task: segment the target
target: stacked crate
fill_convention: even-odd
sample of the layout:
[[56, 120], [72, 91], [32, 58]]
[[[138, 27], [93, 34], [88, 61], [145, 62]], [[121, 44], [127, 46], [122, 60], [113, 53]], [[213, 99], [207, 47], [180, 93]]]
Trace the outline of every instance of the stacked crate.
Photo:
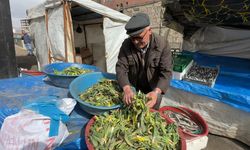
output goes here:
[[191, 55], [187, 55], [179, 53], [180, 54], [173, 54], [173, 64], [174, 62], [173, 69], [173, 73], [172, 71], [173, 76], [172, 77], [173, 79], [182, 80], [183, 77], [191, 67], [193, 63], [193, 59]]

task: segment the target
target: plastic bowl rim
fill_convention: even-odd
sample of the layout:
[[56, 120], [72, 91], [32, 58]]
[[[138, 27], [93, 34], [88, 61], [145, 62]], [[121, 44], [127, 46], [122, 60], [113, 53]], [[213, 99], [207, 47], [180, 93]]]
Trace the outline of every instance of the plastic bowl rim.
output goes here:
[[115, 75], [111, 73], [97, 72], [92, 72], [90, 73], [81, 75], [81, 76], [78, 77], [80, 78], [77, 78], [70, 83], [69, 88], [70, 93], [73, 97], [75, 99], [80, 103], [90, 108], [98, 109], [103, 110], [109, 110], [116, 109], [121, 107], [121, 104], [114, 105], [109, 107], [107, 106], [96, 106], [89, 104], [91, 103], [84, 102], [84, 100], [80, 99], [78, 95], [72, 94], [74, 92], [71, 92], [73, 88], [72, 89], [73, 84], [85, 76], [89, 76], [95, 74], [106, 74]]
[[42, 71], [43, 72], [47, 75], [49, 76], [62, 77], [78, 77], [82, 75], [83, 75], [85, 74], [75, 75], [57, 75], [53, 73], [48, 73], [46, 70], [47, 67], [49, 66], [61, 64], [69, 64], [74, 65], [74, 64], [82, 66], [89, 66], [93, 67], [93, 69], [89, 69], [89, 70], [93, 70], [95, 72], [101, 72], [99, 68], [95, 66], [85, 64], [71, 63], [67, 63], [63, 62], [65, 63], [54, 63], [45, 65]]

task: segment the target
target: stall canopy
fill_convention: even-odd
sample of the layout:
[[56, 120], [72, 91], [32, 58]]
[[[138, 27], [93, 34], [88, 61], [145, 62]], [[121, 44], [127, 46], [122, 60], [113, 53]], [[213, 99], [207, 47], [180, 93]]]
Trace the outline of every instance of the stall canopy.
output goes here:
[[[168, 27], [174, 27], [184, 35], [184, 42], [182, 48], [187, 53], [192, 55], [195, 62], [199, 65], [211, 67], [219, 66], [219, 73], [216, 81], [214, 87], [210, 87], [190, 82], [177, 80], [172, 80], [170, 89], [164, 97], [168, 98], [165, 102], [171, 101], [175, 104], [191, 108], [199, 112], [207, 121], [209, 125], [209, 129], [211, 133], [236, 139], [249, 145], [250, 134], [249, 129], [250, 95], [250, 35], [250, 0], [166, 0], [162, 0], [165, 6], [165, 20]], [[232, 107], [222, 104], [225, 103]]]
[[194, 51], [200, 51], [198, 52], [214, 55], [226, 56], [242, 58], [250, 59], [250, 16], [250, 1], [242, 0], [208, 0], [210, 1], [202, 0], [191, 1], [189, 0], [174, 0], [170, 1], [166, 0], [162, 0], [166, 8], [165, 19], [169, 28], [172, 22], [176, 22], [184, 27], [182, 32], [183, 32], [185, 38], [183, 46], [183, 50]]
[[[76, 40], [81, 41], [81, 39], [75, 39], [74, 35], [73, 26], [74, 20], [83, 22], [97, 20], [101, 20], [103, 30], [105, 50], [104, 56], [106, 60], [106, 70], [109, 72], [115, 72], [115, 64], [117, 60], [117, 56], [121, 45], [123, 41], [127, 36], [124, 26], [130, 17], [123, 14], [93, 1], [89, 0], [73, 0], [69, 1], [65, 0], [64, 1], [54, 0], [47, 0], [47, 1], [27, 11], [28, 17], [30, 19], [31, 27], [31, 34], [34, 39], [34, 45], [36, 49], [36, 53], [39, 66], [40, 68], [47, 64], [57, 61], [76, 62], [76, 55], [74, 41]], [[86, 39], [86, 40], [92, 41], [96, 39]], [[89, 38], [98, 36], [99, 35], [87, 37]]]
[[250, 10], [249, 8], [250, 2], [243, 0], [226, 0], [228, 1], [220, 0], [209, 0], [211, 1], [201, 0], [192, 1], [184, 0], [176, 0], [170, 1], [166, 0], [162, 0], [166, 8], [165, 19], [167, 23], [175, 22], [183, 26], [184, 41], [182, 46], [183, 50], [190, 52], [193, 56], [195, 62], [199, 65], [213, 67], [217, 66], [220, 68], [218, 77], [213, 88], [208, 87], [183, 81], [173, 81], [172, 84], [173, 87], [204, 96], [204, 95], [216, 100], [226, 103], [236, 108], [250, 112], [249, 93], [250, 86], [247, 84], [250, 80], [250, 32]]

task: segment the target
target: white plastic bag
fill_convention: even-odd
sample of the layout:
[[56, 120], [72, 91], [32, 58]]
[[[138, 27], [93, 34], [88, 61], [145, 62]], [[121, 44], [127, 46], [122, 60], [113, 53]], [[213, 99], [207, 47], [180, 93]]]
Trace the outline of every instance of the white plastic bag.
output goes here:
[[[47, 116], [42, 115], [28, 109], [22, 109], [19, 113], [10, 116], [5, 119], [0, 132], [0, 150], [48, 150], [53, 149], [62, 143], [65, 138], [69, 135], [66, 125], [60, 121], [58, 131], [58, 135], [49, 137], [51, 118]], [[66, 114], [68, 115], [73, 109], [76, 104], [76, 102], [74, 99], [66, 98], [58, 101], [58, 108]]]

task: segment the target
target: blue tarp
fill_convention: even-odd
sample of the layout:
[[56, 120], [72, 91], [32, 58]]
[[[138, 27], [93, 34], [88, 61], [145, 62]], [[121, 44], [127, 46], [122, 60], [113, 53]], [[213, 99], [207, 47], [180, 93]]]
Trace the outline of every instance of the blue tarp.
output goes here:
[[[52, 96], [56, 97], [60, 99], [61, 98], [70, 97], [68, 89], [56, 87], [47, 83], [43, 81], [44, 76], [30, 76], [31, 77], [5, 79], [0, 80], [0, 125], [2, 125], [4, 118], [8, 116], [16, 113], [24, 106], [32, 103], [36, 101], [36, 99], [42, 96]], [[85, 126], [89, 120], [92, 116], [85, 112], [81, 110], [77, 104], [73, 111], [70, 115], [69, 121], [66, 125], [70, 133], [69, 137], [64, 141], [62, 146], [59, 149], [63, 150], [64, 149], [76, 150], [81, 149], [86, 149], [86, 145], [84, 141], [84, 132]]]
[[176, 88], [196, 94], [209, 97], [213, 99], [230, 105], [238, 109], [250, 112], [250, 60], [246, 59], [234, 58], [230, 57], [216, 56], [209, 55], [197, 53], [185, 53], [193, 55], [194, 61], [198, 64], [204, 66], [208, 66], [212, 67], [219, 66], [220, 69], [218, 77], [213, 88], [203, 85], [185, 81], [175, 80], [171, 80], [171, 86]]

